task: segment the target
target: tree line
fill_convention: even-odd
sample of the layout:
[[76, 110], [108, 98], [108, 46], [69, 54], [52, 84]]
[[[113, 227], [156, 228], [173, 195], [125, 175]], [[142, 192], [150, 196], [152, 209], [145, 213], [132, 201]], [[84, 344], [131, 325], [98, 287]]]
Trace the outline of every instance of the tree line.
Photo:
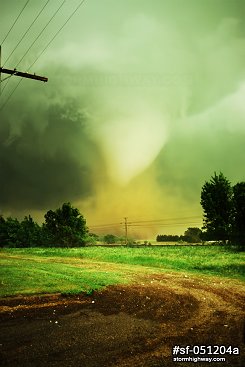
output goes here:
[[202, 230], [196, 227], [190, 227], [185, 231], [184, 235], [157, 235], [156, 240], [158, 242], [182, 242], [193, 243], [197, 243], [202, 241]]
[[88, 242], [92, 240], [89, 235], [88, 229], [86, 225], [86, 221], [77, 208], [72, 207], [71, 203], [64, 203], [61, 208], [54, 210], [50, 210], [44, 215], [45, 221], [42, 225], [40, 225], [34, 221], [30, 215], [25, 217], [21, 222], [18, 219], [9, 217], [5, 219], [3, 216], [0, 216], [0, 247], [24, 247], [47, 246], [74, 247], [84, 246]]
[[157, 235], [156, 241], [163, 242], [173, 241], [178, 242], [183, 241], [191, 243], [205, 241], [218, 241], [235, 246], [245, 251], [245, 182], [240, 182], [232, 186], [228, 179], [221, 173], [215, 174], [211, 177], [210, 181], [205, 182], [201, 190], [201, 204], [204, 212], [203, 219], [203, 225], [202, 230], [198, 228], [188, 228], [183, 235]]
[[203, 228], [205, 239], [212, 240], [222, 241], [239, 247], [244, 250], [245, 248], [245, 182], [239, 182], [233, 186], [231, 184], [229, 180], [220, 172], [219, 174], [214, 173], [210, 181], [205, 182], [201, 191], [201, 203], [204, 213], [204, 223]]
[[[157, 241], [185, 241], [191, 243], [206, 240], [221, 241], [225, 243], [234, 245], [245, 251], [245, 182], [240, 182], [232, 186], [226, 177], [220, 172], [217, 176], [216, 172], [203, 186], [201, 192], [201, 203], [204, 214], [202, 230], [198, 228], [188, 228], [185, 232], [183, 236], [171, 235], [157, 235]], [[74, 207], [68, 202], [63, 204], [62, 207], [55, 210], [49, 210], [44, 216], [45, 222], [41, 225], [35, 222], [30, 215], [26, 216], [22, 221], [11, 217], [5, 218], [0, 214], [0, 247], [23, 247], [46, 246], [76, 247], [83, 246], [88, 243], [93, 244], [100, 238], [95, 234], [90, 234], [85, 219], [78, 209]], [[108, 243], [123, 242], [123, 238], [109, 234], [103, 237], [103, 242]]]

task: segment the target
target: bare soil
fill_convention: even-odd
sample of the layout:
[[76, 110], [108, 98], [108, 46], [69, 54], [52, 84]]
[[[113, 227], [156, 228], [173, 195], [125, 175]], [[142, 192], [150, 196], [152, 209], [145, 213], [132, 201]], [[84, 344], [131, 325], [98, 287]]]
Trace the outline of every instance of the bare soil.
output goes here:
[[[112, 286], [91, 295], [80, 295], [69, 297], [58, 295], [48, 295], [24, 297], [4, 298], [0, 300], [0, 312], [1, 324], [0, 349], [3, 366], [34, 367], [66, 367], [70, 366], [89, 367], [131, 367], [212, 366], [245, 366], [244, 353], [244, 322], [245, 286], [239, 282], [217, 278], [203, 278], [181, 274], [146, 275], [137, 280], [137, 285]], [[207, 357], [225, 357], [227, 362], [174, 362], [172, 352], [173, 345], [187, 346], [200, 345], [222, 345], [240, 348], [240, 355], [216, 355]], [[176, 357], [189, 357], [180, 354]], [[196, 357], [191, 352], [189, 356]]]

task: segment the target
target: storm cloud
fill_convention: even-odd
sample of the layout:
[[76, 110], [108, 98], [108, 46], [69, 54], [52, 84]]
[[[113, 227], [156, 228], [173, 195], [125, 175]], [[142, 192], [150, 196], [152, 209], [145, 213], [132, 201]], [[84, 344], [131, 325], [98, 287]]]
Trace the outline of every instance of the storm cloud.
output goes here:
[[61, 106], [56, 104], [50, 106], [41, 113], [44, 121], [43, 125], [36, 125], [34, 113], [15, 118], [16, 125], [11, 123], [4, 119], [1, 120], [0, 135], [0, 169], [1, 173], [0, 190], [0, 204], [2, 209], [45, 209], [50, 206], [56, 206], [65, 201], [73, 201], [91, 195], [93, 191], [93, 184], [96, 174], [96, 167], [101, 161], [97, 147], [91, 140], [86, 132], [86, 118], [77, 114], [75, 106], [66, 103]]
[[[1, 112], [0, 141], [0, 160], [1, 176], [0, 204], [3, 211], [44, 210], [66, 201], [75, 202], [92, 224], [99, 222], [106, 223], [128, 216], [133, 219], [181, 217], [187, 215], [200, 216], [201, 224], [200, 192], [202, 184], [216, 171], [222, 171], [234, 183], [245, 179], [243, 146], [245, 141], [244, 116], [245, 72], [245, 30], [244, 21], [245, 3], [241, 0], [166, 1], [155, 0], [151, 2], [141, 0], [117, 2], [110, 0], [87, 1], [37, 62], [33, 71], [49, 77], [48, 84], [25, 80]], [[24, 70], [32, 62], [78, 2], [74, 0], [66, 4], [31, 51], [19, 66]], [[40, 2], [34, 1], [27, 9], [23, 19], [9, 37], [2, 50], [4, 60], [16, 42], [18, 32], [23, 31], [41, 6]], [[43, 17], [9, 61], [8, 67], [13, 67], [44, 23], [45, 11]], [[12, 12], [18, 13], [17, 0], [3, 6], [4, 17], [0, 30], [4, 34], [13, 20]], [[3, 100], [16, 82], [13, 77], [0, 99]], [[45, 15], [55, 10], [61, 2], [55, 1]], [[158, 228], [146, 233], [154, 234]]]

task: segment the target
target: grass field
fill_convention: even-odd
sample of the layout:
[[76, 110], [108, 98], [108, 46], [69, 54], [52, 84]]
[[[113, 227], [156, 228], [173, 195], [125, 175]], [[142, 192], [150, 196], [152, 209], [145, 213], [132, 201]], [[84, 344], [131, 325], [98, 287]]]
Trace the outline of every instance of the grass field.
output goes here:
[[0, 273], [1, 279], [0, 296], [3, 297], [12, 295], [25, 294], [53, 293], [57, 292], [66, 293], [90, 292], [108, 285], [134, 282], [136, 275], [150, 273], [175, 272], [183, 272], [197, 275], [226, 277], [241, 280], [245, 280], [245, 253], [233, 252], [225, 248], [216, 246], [194, 247], [157, 247], [130, 248], [124, 247], [111, 248], [107, 247], [63, 248], [38, 248], [16, 249], [1, 249], [0, 253], [1, 263]]

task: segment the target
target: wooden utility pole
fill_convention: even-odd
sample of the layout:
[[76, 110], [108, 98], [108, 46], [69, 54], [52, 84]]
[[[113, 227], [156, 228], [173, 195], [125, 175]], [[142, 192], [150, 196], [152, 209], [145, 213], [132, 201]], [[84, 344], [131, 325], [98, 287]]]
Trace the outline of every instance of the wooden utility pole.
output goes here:
[[6, 79], [1, 80], [1, 75], [2, 73], [12, 75], [19, 76], [23, 78], [27, 78], [41, 81], [46, 82], [48, 81], [48, 78], [46, 77], [40, 76], [35, 74], [31, 74], [26, 72], [17, 71], [16, 69], [8, 69], [1, 67], [1, 45], [0, 47], [0, 83], [10, 77], [4, 78]]
[[127, 217], [124, 218], [125, 222], [124, 221], [125, 229], [125, 245], [127, 245], [128, 241], [128, 226]]

